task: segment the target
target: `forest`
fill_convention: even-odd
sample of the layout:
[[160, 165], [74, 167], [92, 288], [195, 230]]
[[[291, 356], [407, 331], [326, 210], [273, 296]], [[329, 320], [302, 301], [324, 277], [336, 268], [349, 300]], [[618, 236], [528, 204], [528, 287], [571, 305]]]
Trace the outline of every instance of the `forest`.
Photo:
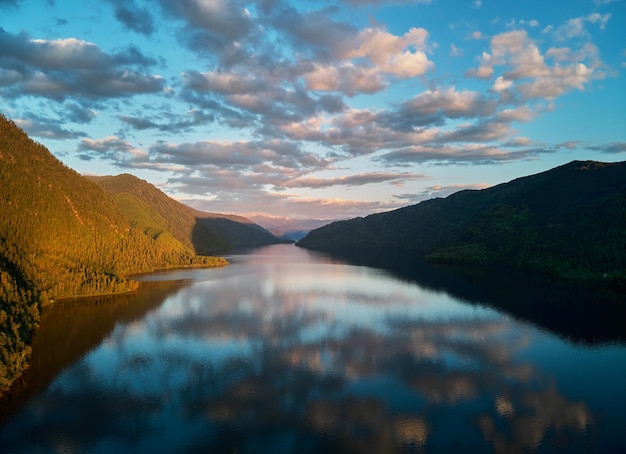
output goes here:
[[556, 278], [599, 285], [613, 292], [626, 292], [626, 162], [606, 163], [591, 161], [575, 161], [542, 173], [521, 178], [482, 190], [464, 190], [443, 198], [432, 199], [394, 211], [332, 223], [311, 232], [296, 245], [312, 249], [329, 250], [378, 248], [401, 251], [421, 257], [432, 263], [469, 266], [486, 265], [504, 265], [542, 273]]
[[[181, 241], [165, 227], [158, 232], [119, 209], [117, 202], [98, 185], [64, 165], [42, 145], [34, 141], [12, 121], [0, 114], [0, 394], [7, 390], [28, 364], [32, 334], [39, 324], [41, 308], [59, 298], [100, 295], [134, 291], [139, 284], [128, 277], [132, 274], [179, 267], [211, 267], [227, 265], [227, 261], [219, 257], [198, 255], [190, 241]], [[204, 234], [204, 250], [222, 250], [231, 244], [208, 228]]]

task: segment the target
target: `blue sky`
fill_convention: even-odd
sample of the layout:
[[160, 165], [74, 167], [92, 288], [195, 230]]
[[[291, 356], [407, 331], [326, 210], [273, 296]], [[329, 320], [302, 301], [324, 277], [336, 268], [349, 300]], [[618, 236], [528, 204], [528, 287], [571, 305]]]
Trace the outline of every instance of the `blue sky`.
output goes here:
[[84, 174], [132, 173], [152, 183], [175, 198], [205, 211], [244, 214], [261, 213], [302, 218], [347, 218], [392, 209], [466, 188], [482, 188], [577, 160], [621, 161], [626, 157], [626, 0], [589, 0], [504, 2], [499, 0], [329, 0], [248, 2], [235, 0], [0, 0], [0, 110], [70, 167]]

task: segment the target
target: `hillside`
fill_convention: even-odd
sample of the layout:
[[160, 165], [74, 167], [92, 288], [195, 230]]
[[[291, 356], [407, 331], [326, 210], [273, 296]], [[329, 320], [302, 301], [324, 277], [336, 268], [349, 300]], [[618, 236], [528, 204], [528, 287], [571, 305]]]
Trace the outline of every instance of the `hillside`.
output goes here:
[[132, 226], [142, 231], [153, 239], [170, 236], [201, 255], [215, 253], [235, 247], [270, 245], [280, 242], [274, 235], [246, 218], [237, 216], [202, 212], [187, 206], [171, 198], [149, 183], [129, 174], [115, 176], [87, 177], [111, 195], [118, 208], [130, 222]]
[[207, 228], [225, 237], [234, 248], [249, 247], [253, 247], [272, 244], [284, 243], [285, 241], [276, 237], [276, 236], [261, 226], [242, 216], [218, 214], [212, 213], [198, 212], [198, 226]]
[[18, 376], [27, 363], [30, 352], [30, 337], [39, 322], [39, 307], [55, 298], [116, 293], [135, 289], [138, 284], [127, 278], [128, 274], [181, 266], [216, 266], [226, 264], [224, 260], [211, 257], [198, 257], [192, 249], [172, 237], [148, 235], [133, 226], [107, 194], [98, 186], [61, 163], [44, 146], [33, 141], [11, 121], [0, 114], [0, 393]]
[[430, 261], [459, 264], [475, 264], [500, 263], [543, 272], [560, 277], [604, 281], [623, 290], [626, 282], [626, 163], [574, 162], [542, 173], [521, 178], [483, 190], [467, 190], [458, 192], [444, 199], [434, 199], [393, 211], [334, 223], [311, 232], [296, 245], [312, 249], [335, 250], [346, 248], [382, 248], [408, 250], [424, 256]]

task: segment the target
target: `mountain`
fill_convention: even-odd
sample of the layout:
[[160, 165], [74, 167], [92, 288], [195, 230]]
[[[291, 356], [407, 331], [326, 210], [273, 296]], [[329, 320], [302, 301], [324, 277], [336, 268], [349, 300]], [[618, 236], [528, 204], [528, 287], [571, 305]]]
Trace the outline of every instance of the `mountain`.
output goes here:
[[297, 241], [304, 237], [310, 231], [333, 222], [333, 220], [325, 219], [295, 219], [287, 217], [267, 215], [268, 214], [256, 214], [247, 216], [253, 221], [269, 230], [274, 235], [282, 239], [290, 241]]
[[131, 225], [153, 238], [172, 237], [197, 253], [202, 255], [215, 253], [232, 248], [258, 246], [278, 243], [281, 241], [268, 231], [248, 219], [238, 216], [202, 212], [187, 206], [171, 198], [149, 183], [129, 174], [115, 176], [87, 177], [96, 183], [110, 195], [118, 208], [130, 222]]
[[602, 281], [618, 289], [626, 290], [626, 162], [610, 163], [575, 161], [548, 171], [485, 189], [460, 191], [443, 199], [433, 199], [389, 212], [334, 223], [313, 231], [296, 244], [302, 247], [325, 250], [337, 250], [345, 248], [382, 248], [408, 251], [421, 255], [433, 262], [459, 264], [506, 264], [568, 278]]
[[40, 307], [56, 298], [126, 292], [137, 288], [138, 284], [128, 278], [128, 274], [181, 266], [221, 266], [227, 263], [224, 259], [198, 256], [190, 247], [165, 230], [159, 234], [137, 228], [117, 206], [116, 202], [99, 186], [62, 164], [42, 145], [31, 140], [16, 124], [0, 114], [0, 393], [10, 385], [26, 366], [30, 355], [30, 338], [40, 319]]

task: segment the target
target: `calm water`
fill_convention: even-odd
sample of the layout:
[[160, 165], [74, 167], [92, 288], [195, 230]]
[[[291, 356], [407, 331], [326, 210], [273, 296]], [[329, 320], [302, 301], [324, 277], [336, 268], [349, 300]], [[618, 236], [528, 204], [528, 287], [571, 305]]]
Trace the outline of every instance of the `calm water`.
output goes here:
[[231, 453], [342, 452], [617, 452], [626, 450], [626, 345], [619, 341], [596, 343], [573, 341], [553, 333], [545, 323], [532, 323], [487, 305], [465, 302], [451, 291], [437, 290], [390, 271], [350, 264], [283, 244], [229, 257], [233, 265], [222, 269], [181, 271], [143, 277], [147, 282], [137, 295], [58, 304], [45, 312], [41, 330], [35, 340], [32, 368], [4, 408], [0, 428], [0, 452], [227, 452]]

